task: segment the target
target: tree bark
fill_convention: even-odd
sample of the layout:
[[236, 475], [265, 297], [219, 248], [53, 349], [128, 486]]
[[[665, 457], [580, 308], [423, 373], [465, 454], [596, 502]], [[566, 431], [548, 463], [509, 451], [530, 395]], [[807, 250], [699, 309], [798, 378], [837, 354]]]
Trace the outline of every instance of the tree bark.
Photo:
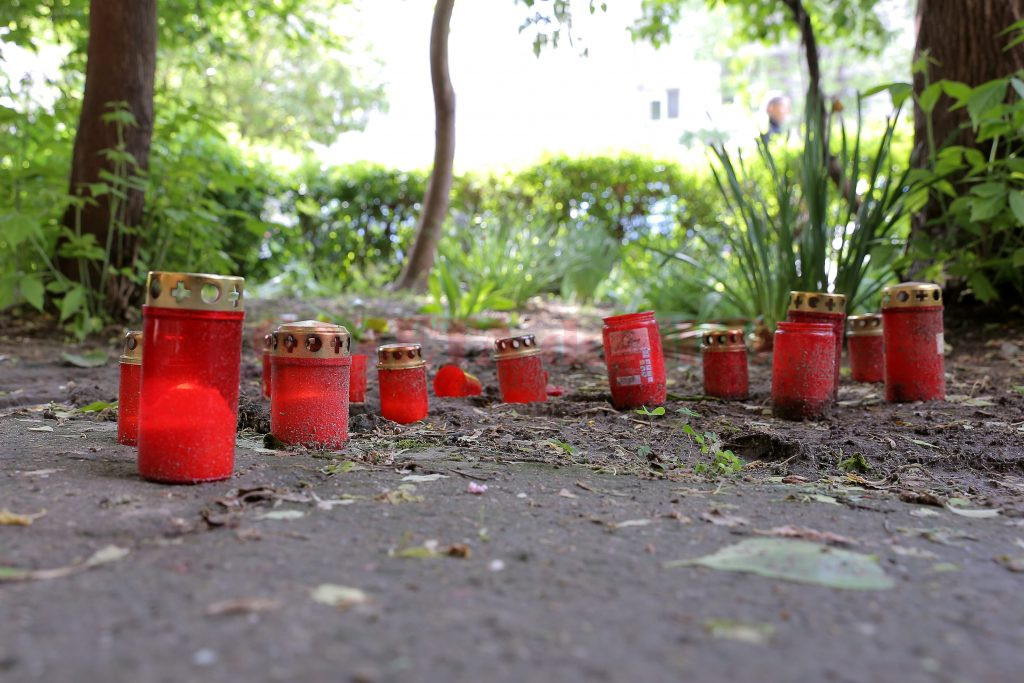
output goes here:
[[[113, 172], [116, 164], [104, 155], [104, 150], [118, 148], [118, 126], [103, 120], [112, 103], [123, 103], [134, 116], [136, 125], [124, 127], [124, 150], [132, 156], [139, 172], [147, 169], [154, 117], [153, 106], [157, 34], [157, 0], [90, 0], [85, 89], [79, 123], [75, 138], [70, 179], [70, 192], [72, 196], [90, 197], [86, 184], [105, 182], [100, 172]], [[113, 273], [113, 269], [132, 265], [138, 255], [139, 237], [117, 228], [112, 219], [112, 204], [122, 202], [121, 215], [125, 227], [137, 227], [141, 222], [144, 205], [144, 192], [130, 188], [124, 200], [115, 200], [109, 192], [90, 200], [79, 210], [69, 206], [62, 223], [70, 230], [93, 235], [101, 249], [109, 245], [110, 273], [102, 283], [102, 264], [88, 259], [84, 268], [77, 258], [58, 258], [58, 268], [71, 280], [92, 286], [103, 293], [109, 312], [121, 317], [128, 308], [133, 288], [130, 279]]]
[[454, 0], [437, 0], [434, 10], [430, 40], [430, 66], [435, 112], [435, 147], [432, 171], [417, 224], [415, 240], [400, 277], [395, 285], [396, 289], [424, 290], [434, 261], [448, 209], [452, 184], [455, 140], [455, 96], [449, 75], [448, 44], [449, 29]]

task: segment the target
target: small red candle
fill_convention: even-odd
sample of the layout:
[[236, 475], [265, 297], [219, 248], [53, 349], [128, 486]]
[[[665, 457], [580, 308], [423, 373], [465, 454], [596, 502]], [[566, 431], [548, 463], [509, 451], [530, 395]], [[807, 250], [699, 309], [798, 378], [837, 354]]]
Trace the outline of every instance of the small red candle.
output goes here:
[[466, 372], [456, 364], [448, 364], [441, 367], [436, 374], [433, 381], [434, 393], [436, 397], [464, 397], [480, 395], [482, 391], [482, 385], [479, 379], [473, 375]]
[[138, 417], [141, 381], [142, 331], [130, 331], [125, 334], [123, 353], [119, 361], [120, 377], [119, 386], [117, 436], [119, 443], [135, 447], [138, 437]]
[[820, 417], [827, 413], [832, 402], [834, 382], [835, 348], [833, 327], [826, 323], [779, 322], [774, 337], [774, 345], [771, 395], [774, 414], [778, 417], [797, 420]]
[[885, 288], [882, 297], [883, 332], [885, 360], [885, 386], [887, 402], [903, 402], [941, 400], [945, 398], [943, 305], [941, 288], [936, 284], [909, 282]]
[[365, 395], [367, 387], [367, 366], [368, 356], [365, 354], [352, 354], [351, 359], [352, 359], [349, 388], [349, 397], [350, 403], [356, 403], [360, 404], [365, 402]]
[[271, 376], [272, 372], [271, 359], [272, 334], [266, 334], [263, 339], [262, 362], [262, 397], [270, 400], [272, 387]]
[[547, 374], [543, 369], [540, 352], [533, 334], [528, 334], [495, 340], [496, 351], [494, 356], [502, 402], [507, 403], [521, 403], [544, 402], [547, 398]]
[[426, 363], [422, 356], [422, 348], [420, 344], [389, 344], [378, 347], [378, 380], [380, 392], [381, 414], [384, 418], [398, 423], [407, 424], [424, 419], [428, 413], [428, 403]]
[[659, 328], [653, 312], [642, 312], [605, 318], [602, 332], [605, 358], [613, 404], [617, 409], [659, 405], [665, 402], [667, 392], [664, 361]]
[[283, 324], [272, 335], [271, 375], [272, 381], [270, 417], [272, 434], [282, 442], [314, 448], [341, 449], [348, 439], [349, 386], [351, 359], [351, 339], [346, 327], [312, 320]]
[[146, 303], [143, 307], [143, 346], [142, 385], [139, 408], [138, 467], [140, 475], [151, 480], [169, 483], [193, 483], [230, 478], [233, 469], [238, 400], [243, 318], [243, 278], [201, 274], [150, 272], [147, 279]]
[[877, 383], [884, 381], [884, 349], [882, 316], [878, 314], [848, 316], [847, 343], [850, 361], [851, 379], [856, 382]]
[[749, 381], [747, 352], [742, 329], [732, 329], [731, 330], [710, 332], [704, 334], [701, 340], [703, 367], [704, 393], [709, 396], [732, 400], [746, 399], [749, 394]]
[[834, 335], [836, 364], [834, 369], [833, 400], [838, 399], [838, 394], [840, 371], [846, 315], [846, 295], [817, 292], [807, 292], [791, 291], [787, 316], [787, 320], [793, 322], [820, 323], [830, 324]]

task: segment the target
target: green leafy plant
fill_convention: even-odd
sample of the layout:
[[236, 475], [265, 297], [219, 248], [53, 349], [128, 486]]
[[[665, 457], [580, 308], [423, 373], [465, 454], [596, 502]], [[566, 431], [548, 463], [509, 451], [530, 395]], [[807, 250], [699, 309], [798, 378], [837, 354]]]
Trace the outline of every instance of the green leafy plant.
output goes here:
[[730, 450], [721, 448], [722, 442], [719, 436], [714, 432], [709, 431], [702, 433], [697, 432], [691, 425], [685, 424], [682, 428], [684, 433], [688, 435], [699, 447], [702, 455], [710, 455], [710, 462], [699, 462], [694, 465], [694, 472], [706, 476], [713, 477], [734, 475], [743, 469], [745, 463]]

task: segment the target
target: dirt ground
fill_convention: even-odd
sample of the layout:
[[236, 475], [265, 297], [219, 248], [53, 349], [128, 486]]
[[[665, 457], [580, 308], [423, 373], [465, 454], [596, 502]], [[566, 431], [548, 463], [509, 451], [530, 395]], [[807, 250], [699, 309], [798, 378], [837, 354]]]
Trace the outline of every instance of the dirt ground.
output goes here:
[[[112, 411], [80, 412], [80, 407], [117, 398], [117, 352], [101, 367], [79, 368], [62, 361], [61, 352], [90, 350], [65, 345], [42, 321], [7, 319], [0, 354], [0, 678], [5, 681], [577, 681], [1020, 681], [1024, 655], [1024, 329], [971, 326], [947, 328], [947, 402], [888, 406], [879, 387], [843, 383], [838, 409], [821, 422], [791, 423], [773, 419], [768, 408], [770, 355], [752, 358], [750, 401], [728, 403], [702, 399], [699, 362], [674, 343], [668, 363], [671, 399], [660, 416], [614, 411], [608, 403], [596, 315], [550, 304], [528, 310], [517, 323], [538, 333], [552, 383], [566, 390], [545, 404], [513, 407], [497, 401], [495, 373], [485, 348], [497, 332], [458, 332], [408, 313], [406, 303], [371, 302], [356, 310], [351, 301], [250, 306], [246, 339], [282, 312], [305, 317], [325, 310], [353, 320], [363, 309], [390, 321], [384, 339], [423, 340], [433, 369], [453, 356], [482, 378], [486, 394], [475, 399], [432, 399], [429, 420], [404, 428], [376, 418], [376, 381], [371, 365], [368, 404], [352, 407], [352, 443], [341, 453], [269, 449], [266, 403], [260, 400], [258, 358], [246, 342], [236, 473], [230, 481], [194, 486], [161, 486], [138, 478], [132, 449], [117, 444]], [[815, 543], [821, 554], [855, 553], [884, 585], [855, 590], [683, 563], [758, 538], [784, 544]], [[717, 450], [731, 449], [746, 465], [736, 475], [697, 474]], [[848, 577], [841, 561], [826, 572], [826, 585]], [[704, 454], [684, 424], [714, 446]]]

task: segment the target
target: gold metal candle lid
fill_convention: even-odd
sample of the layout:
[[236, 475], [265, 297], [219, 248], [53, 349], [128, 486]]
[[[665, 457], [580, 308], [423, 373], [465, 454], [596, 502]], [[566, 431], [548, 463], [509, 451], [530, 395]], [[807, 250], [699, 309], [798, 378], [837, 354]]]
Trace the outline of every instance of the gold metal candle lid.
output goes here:
[[331, 358], [346, 357], [350, 355], [351, 339], [348, 330], [344, 326], [312, 320], [307, 320], [282, 324], [270, 336], [271, 340], [270, 345], [272, 355], [293, 358]]
[[887, 287], [882, 290], [882, 308], [931, 307], [943, 305], [941, 286], [932, 283], [912, 282], [908, 282]]
[[213, 311], [243, 311], [244, 277], [205, 274], [150, 271], [147, 277], [146, 292], [146, 305], [177, 309]]
[[846, 309], [846, 295], [815, 292], [790, 291], [790, 297], [788, 311], [799, 311], [832, 314], [844, 314]]
[[847, 336], [879, 336], [883, 334], [883, 328], [882, 315], [877, 314], [854, 315], [847, 318], [848, 325]]
[[142, 331], [129, 331], [125, 333], [123, 341], [123, 352], [120, 358], [120, 362], [126, 364], [140, 365], [142, 361]]
[[377, 350], [378, 358], [377, 368], [382, 369], [407, 369], [424, 367], [426, 363], [422, 356], [422, 346], [417, 343], [395, 343], [379, 346]]
[[730, 329], [726, 330], [718, 330], [706, 332], [701, 336], [701, 351], [708, 352], [746, 350], [743, 330], [739, 329]]
[[495, 344], [496, 350], [494, 356], [494, 360], [501, 360], [520, 357], [538, 356], [540, 352], [534, 334], [524, 334], [519, 336], [504, 338], [496, 340]]

